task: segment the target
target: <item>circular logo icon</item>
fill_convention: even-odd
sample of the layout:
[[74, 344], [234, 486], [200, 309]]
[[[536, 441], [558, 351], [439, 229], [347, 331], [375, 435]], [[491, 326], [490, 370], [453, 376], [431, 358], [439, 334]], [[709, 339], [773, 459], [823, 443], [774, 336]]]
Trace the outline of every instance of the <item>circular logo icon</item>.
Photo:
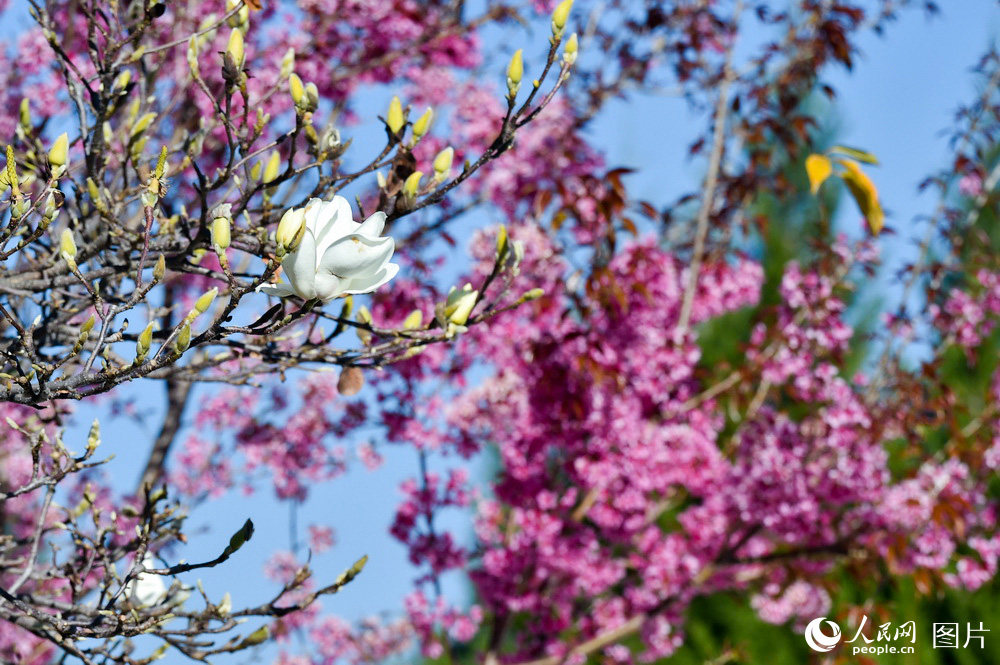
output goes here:
[[[804, 636], [807, 643], [814, 651], [823, 652], [831, 651], [838, 643], [841, 637], [841, 632], [839, 626], [835, 623], [826, 619], [825, 617], [819, 617], [810, 622], [807, 626], [805, 630]], [[826, 635], [823, 631], [821, 626], [824, 621], [828, 624], [832, 632], [831, 636]]]

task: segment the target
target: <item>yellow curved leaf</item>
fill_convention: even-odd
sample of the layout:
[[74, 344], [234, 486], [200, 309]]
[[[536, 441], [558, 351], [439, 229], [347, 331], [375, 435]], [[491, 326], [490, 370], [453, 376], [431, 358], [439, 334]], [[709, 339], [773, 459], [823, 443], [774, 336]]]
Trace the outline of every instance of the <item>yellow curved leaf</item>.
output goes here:
[[884, 226], [884, 212], [879, 202], [877, 189], [871, 179], [860, 168], [855, 162], [846, 160], [837, 160], [846, 170], [840, 175], [856, 202], [860, 210], [867, 220], [873, 235], [878, 235]]
[[823, 183], [832, 173], [832, 164], [829, 158], [823, 155], [817, 154], [811, 154], [806, 158], [805, 163], [806, 170], [809, 180], [811, 193], [815, 195]]

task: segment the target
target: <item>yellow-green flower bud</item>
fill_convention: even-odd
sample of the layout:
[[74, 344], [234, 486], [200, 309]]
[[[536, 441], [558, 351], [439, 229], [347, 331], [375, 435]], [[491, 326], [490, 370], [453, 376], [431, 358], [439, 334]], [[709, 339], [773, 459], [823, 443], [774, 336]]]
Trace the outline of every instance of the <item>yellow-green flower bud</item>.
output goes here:
[[231, 240], [231, 222], [229, 218], [221, 216], [214, 218], [212, 228], [212, 243], [217, 252], [225, 251], [230, 246]]
[[187, 61], [190, 70], [193, 77], [199, 77], [198, 46], [198, 40], [196, 36], [191, 36], [188, 42], [187, 55]]
[[574, 0], [562, 0], [557, 6], [553, 12], [552, 19], [552, 33], [556, 38], [560, 37], [567, 23], [570, 11]]
[[305, 210], [292, 208], [285, 212], [279, 222], [276, 234], [276, 241], [280, 251], [294, 251], [298, 246], [304, 234], [305, 226]]
[[31, 130], [32, 126], [30, 114], [30, 103], [29, 98], [25, 97], [21, 100], [19, 111], [19, 123], [23, 131], [27, 134]]
[[518, 49], [513, 55], [509, 63], [507, 73], [507, 84], [510, 98], [512, 98], [516, 95], [523, 77], [524, 70], [523, 65], [522, 49]]
[[228, 42], [226, 52], [238, 69], [242, 69], [244, 63], [245, 53], [245, 49], [243, 33], [239, 28], [232, 28]]
[[423, 319], [423, 315], [421, 310], [417, 309], [410, 313], [403, 322], [403, 328], [409, 330], [419, 329], [421, 327]]
[[278, 176], [280, 171], [281, 161], [280, 153], [276, 150], [271, 152], [271, 153], [263, 172], [262, 181], [264, 184], [268, 184], [274, 181]]
[[402, 105], [398, 96], [394, 96], [390, 102], [386, 118], [386, 122], [390, 132], [394, 135], [398, 135], [405, 125], [405, 120]]
[[429, 129], [434, 116], [432, 108], [428, 107], [420, 117], [413, 124], [412, 128], [413, 142], [415, 143], [426, 134]]
[[72, 232], [68, 228], [63, 230], [60, 239], [60, 253], [63, 259], [73, 268], [76, 266], [75, 257], [77, 253], [77, 247]]
[[148, 128], [157, 116], [156, 112], [148, 112], [139, 118], [132, 129], [131, 135], [134, 137], [142, 133]]
[[539, 288], [535, 288], [526, 292], [521, 296], [520, 300], [523, 302], [527, 302], [535, 300], [542, 297], [545, 293], [543, 289]]
[[130, 84], [132, 74], [130, 69], [124, 69], [115, 80], [112, 89], [116, 91], [122, 91]]
[[303, 83], [299, 76], [293, 72], [288, 77], [290, 95], [291, 95], [293, 102], [296, 106], [300, 105], [303, 99], [304, 93], [304, 88]]
[[454, 159], [454, 152], [453, 148], [449, 146], [440, 152], [435, 158], [433, 162], [433, 166], [435, 173], [435, 181], [440, 182], [449, 177]]
[[100, 444], [100, 429], [99, 420], [95, 419], [93, 422], [88, 434], [87, 449], [88, 453], [92, 453]]
[[191, 329], [189, 324], [185, 324], [181, 329], [176, 338], [174, 345], [176, 353], [181, 354], [189, 347], [191, 339]]
[[195, 302], [194, 309], [198, 314], [202, 314], [206, 312], [212, 304], [218, 293], [218, 287], [213, 287], [213, 288], [201, 295]]
[[92, 314], [84, 323], [81, 327], [81, 335], [88, 334], [93, 328], [96, 322], [96, 317]]
[[136, 348], [137, 356], [137, 360], [141, 361], [148, 353], [151, 347], [154, 323], [150, 322], [138, 336]]
[[562, 60], [565, 64], [571, 66], [575, 63], [578, 55], [578, 40], [577, 33], [573, 32], [565, 44]]
[[304, 92], [306, 108], [304, 109], [307, 111], [314, 111], [317, 109], [319, 100], [318, 88], [314, 82], [307, 82], [304, 87]]
[[49, 152], [49, 161], [51, 165], [56, 167], [66, 165], [68, 158], [68, 135], [64, 132], [57, 138]]
[[449, 292], [445, 306], [445, 315], [450, 323], [458, 325], [464, 325], [467, 321], [477, 301], [478, 295], [478, 290], [474, 290], [471, 284], [467, 283], [460, 291], [453, 286]]
[[505, 225], [500, 225], [498, 232], [496, 243], [497, 261], [503, 261], [508, 253], [508, 239], [506, 227]]
[[165, 257], [161, 254], [158, 258], [157, 262], [154, 267], [153, 272], [153, 277], [154, 281], [158, 281], [164, 277], [165, 271]]
[[295, 60], [295, 48], [289, 47], [286, 51], [281, 60], [280, 77], [282, 79], [286, 79], [292, 74]]
[[421, 171], [415, 171], [408, 176], [404, 182], [403, 188], [403, 192], [405, 196], [412, 198], [416, 197], [423, 174]]

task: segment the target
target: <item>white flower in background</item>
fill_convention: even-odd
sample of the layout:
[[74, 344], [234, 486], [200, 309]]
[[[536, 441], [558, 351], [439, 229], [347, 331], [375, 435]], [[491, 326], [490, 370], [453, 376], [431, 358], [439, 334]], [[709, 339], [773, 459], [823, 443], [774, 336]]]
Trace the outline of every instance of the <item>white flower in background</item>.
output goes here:
[[[304, 212], [305, 230], [297, 247], [285, 256], [282, 262], [283, 272], [289, 283], [265, 284], [257, 289], [267, 294], [284, 297], [294, 294], [308, 300], [315, 298], [325, 302], [344, 295], [369, 293], [391, 280], [398, 272], [399, 266], [389, 262], [394, 252], [394, 240], [390, 237], [380, 237], [386, 218], [385, 212], [376, 212], [362, 223], [354, 222], [350, 205], [344, 197], [336, 196], [329, 202], [314, 198], [307, 203]], [[280, 236], [297, 236], [298, 229], [279, 231]], [[290, 211], [286, 215], [291, 223], [300, 211]]]
[[[149, 607], [161, 603], [165, 598], [167, 592], [163, 577], [159, 575], [139, 574], [128, 584], [125, 592], [129, 597], [133, 605], [140, 607]], [[143, 565], [147, 568], [156, 568], [152, 555], [147, 552], [143, 560]]]

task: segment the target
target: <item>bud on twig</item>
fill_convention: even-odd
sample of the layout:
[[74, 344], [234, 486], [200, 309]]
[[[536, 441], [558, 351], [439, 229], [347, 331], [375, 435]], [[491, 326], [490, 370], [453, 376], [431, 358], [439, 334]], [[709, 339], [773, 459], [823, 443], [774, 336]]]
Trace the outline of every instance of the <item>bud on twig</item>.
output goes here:
[[299, 245], [305, 232], [305, 210], [292, 208], [285, 212], [279, 222], [276, 234], [276, 239], [279, 257], [284, 255], [285, 253], [295, 251]]
[[553, 12], [551, 25], [553, 37], [557, 40], [560, 38], [567, 23], [570, 11], [574, 0], [563, 0], [557, 6]]
[[64, 132], [57, 138], [49, 152], [48, 156], [50, 164], [54, 167], [61, 167], [66, 165], [68, 158], [68, 135]]
[[578, 54], [578, 40], [577, 33], [573, 32], [565, 44], [562, 60], [568, 66], [575, 64]]
[[507, 79], [508, 95], [511, 100], [515, 97], [519, 89], [521, 81], [523, 77], [523, 66], [522, 49], [518, 49], [513, 55], [509, 63], [507, 73]]
[[450, 175], [454, 157], [454, 149], [449, 146], [440, 152], [435, 158], [433, 162], [433, 166], [435, 173], [434, 182], [439, 183], [447, 179]]
[[405, 125], [405, 120], [402, 107], [401, 102], [398, 96], [394, 96], [390, 102], [386, 118], [386, 123], [390, 131], [394, 136], [398, 136]]
[[77, 247], [72, 233], [68, 228], [63, 230], [60, 239], [60, 254], [71, 270], [77, 270], [77, 265], [75, 259], [77, 252]]
[[412, 138], [411, 145], [415, 145], [427, 132], [433, 119], [433, 112], [432, 108], [428, 107], [412, 126]]

